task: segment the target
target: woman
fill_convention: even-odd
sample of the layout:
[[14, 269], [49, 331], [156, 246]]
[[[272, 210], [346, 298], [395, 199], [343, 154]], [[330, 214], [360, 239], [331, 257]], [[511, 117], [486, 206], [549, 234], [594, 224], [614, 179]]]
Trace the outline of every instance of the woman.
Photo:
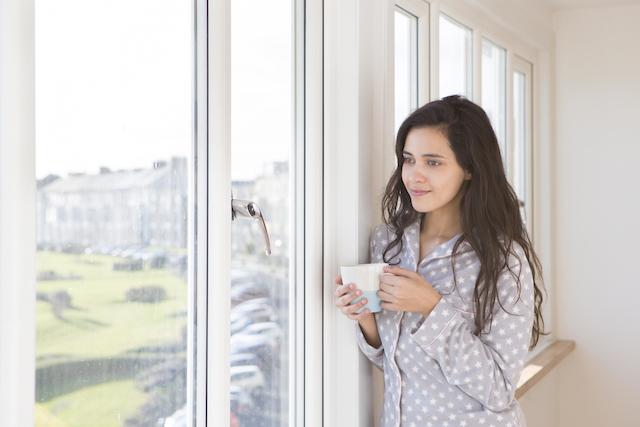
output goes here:
[[546, 335], [541, 314], [542, 294], [538, 285], [542, 270], [521, 218], [518, 199], [506, 178], [497, 139], [486, 114], [479, 106], [461, 96], [450, 96], [429, 103], [413, 112], [401, 125], [396, 140], [397, 168], [388, 182], [382, 204], [384, 222], [373, 230], [370, 241], [370, 261], [389, 263], [380, 279], [381, 312], [373, 313], [361, 309], [367, 299], [351, 305], [362, 293], [355, 284], [342, 284], [340, 275], [336, 279], [336, 304], [349, 318], [357, 320], [356, 333], [359, 348], [375, 365], [384, 371], [384, 402], [380, 425], [384, 427], [400, 426], [455, 427], [523, 427], [527, 424], [514, 394], [529, 350], [537, 344], [539, 335]]

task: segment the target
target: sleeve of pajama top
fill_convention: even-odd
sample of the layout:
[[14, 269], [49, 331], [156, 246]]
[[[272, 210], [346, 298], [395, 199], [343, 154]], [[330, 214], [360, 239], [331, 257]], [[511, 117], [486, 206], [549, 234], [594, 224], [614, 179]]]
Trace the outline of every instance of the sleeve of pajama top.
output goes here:
[[[433, 310], [413, 332], [411, 337], [426, 353], [437, 361], [445, 377], [449, 383], [456, 386], [485, 407], [495, 412], [507, 409], [514, 399], [518, 381], [528, 353], [528, 348], [534, 317], [534, 291], [532, 273], [521, 246], [514, 242], [513, 247], [519, 258], [509, 255], [509, 264], [513, 274], [506, 268], [501, 272], [498, 282], [498, 290], [499, 300], [509, 313], [507, 313], [496, 300], [489, 334], [483, 332], [480, 337], [473, 334], [472, 326], [446, 297], [442, 298]], [[519, 275], [521, 286], [520, 294], [514, 275]]]
[[[382, 343], [377, 349], [369, 344], [368, 344], [360, 327], [359, 323], [355, 321], [356, 336], [358, 345], [363, 354], [373, 363], [382, 370], [383, 366], [384, 349]], [[375, 258], [375, 252], [376, 248], [374, 242], [374, 234], [380, 229], [378, 225], [371, 234], [369, 245], [369, 259], [371, 263]]]

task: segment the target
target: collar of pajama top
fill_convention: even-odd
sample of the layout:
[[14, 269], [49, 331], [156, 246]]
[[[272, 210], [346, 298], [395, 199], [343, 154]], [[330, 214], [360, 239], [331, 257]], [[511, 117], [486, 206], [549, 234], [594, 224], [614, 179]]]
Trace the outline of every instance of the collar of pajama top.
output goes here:
[[[403, 236], [403, 247], [401, 252], [390, 260], [393, 264], [399, 261], [398, 266], [411, 271], [415, 271], [428, 280], [431, 285], [441, 294], [450, 292], [453, 287], [453, 273], [450, 266], [453, 247], [463, 233], [458, 233], [448, 240], [437, 245], [420, 261], [420, 239], [421, 215], [416, 220], [406, 227]], [[457, 248], [457, 260], [465, 260], [467, 265], [471, 262], [475, 263], [477, 259], [469, 243], [464, 241]], [[386, 233], [386, 237], [378, 235], [378, 253], [382, 253], [382, 246], [395, 237], [384, 223], [377, 227], [378, 232]], [[383, 310], [387, 315], [391, 314], [395, 321], [400, 321], [405, 312]], [[468, 312], [469, 307], [460, 300], [461, 304], [457, 304], [456, 308]], [[463, 268], [459, 263], [456, 269], [458, 286], [461, 287], [459, 271]], [[416, 326], [416, 330], [425, 318], [422, 317]], [[394, 254], [398, 249], [394, 248], [389, 253]], [[376, 262], [382, 262], [381, 258]]]

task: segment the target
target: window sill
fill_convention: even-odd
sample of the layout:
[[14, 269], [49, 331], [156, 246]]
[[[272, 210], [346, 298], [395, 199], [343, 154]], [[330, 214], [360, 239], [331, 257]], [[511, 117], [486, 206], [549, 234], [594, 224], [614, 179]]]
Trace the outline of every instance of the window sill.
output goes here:
[[516, 399], [521, 397], [531, 388], [537, 383], [575, 348], [575, 341], [569, 340], [557, 340], [551, 344], [525, 365], [520, 378], [515, 395]]

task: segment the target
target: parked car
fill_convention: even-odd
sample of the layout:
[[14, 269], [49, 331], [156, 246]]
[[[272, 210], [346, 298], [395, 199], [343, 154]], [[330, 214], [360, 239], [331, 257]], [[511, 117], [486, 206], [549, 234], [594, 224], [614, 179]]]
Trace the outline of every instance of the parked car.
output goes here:
[[246, 334], [255, 335], [259, 335], [268, 336], [274, 339], [275, 342], [280, 343], [280, 341], [283, 337], [283, 333], [279, 325], [275, 322], [256, 322], [258, 323], [253, 323], [241, 330], [241, 333]]
[[240, 308], [236, 307], [232, 308], [230, 314], [230, 319], [231, 323], [242, 317], [249, 317], [254, 319], [258, 316], [268, 316], [268, 320], [274, 320], [277, 318], [275, 309], [272, 306], [264, 304], [254, 304], [252, 305], [246, 305]]
[[269, 356], [273, 354], [277, 348], [278, 344], [278, 340], [271, 336], [263, 335], [254, 335], [238, 333], [230, 337], [230, 345], [231, 353], [237, 354], [238, 353], [253, 353], [255, 354], [264, 361]]
[[232, 281], [230, 292], [231, 305], [234, 306], [244, 301], [264, 297], [270, 297], [270, 289], [266, 285], [259, 282], [243, 282], [235, 284]]
[[274, 350], [275, 350], [273, 340], [272, 338], [258, 335], [248, 335], [236, 334], [230, 338], [230, 351], [232, 354], [245, 353], [251, 353], [256, 355], [262, 363], [267, 363], [273, 358]]
[[174, 412], [171, 416], [167, 417], [164, 421], [163, 427], [187, 427], [187, 420], [186, 416], [187, 412], [186, 409], [186, 405]]
[[235, 319], [231, 322], [230, 327], [230, 331], [231, 335], [238, 333], [249, 325], [256, 323], [267, 322], [272, 320], [271, 314], [263, 312], [252, 312], [251, 317], [247, 316], [242, 316]]
[[250, 353], [232, 353], [230, 356], [230, 366], [238, 366], [255, 365], [257, 366], [259, 361], [257, 355]]
[[230, 367], [230, 381], [231, 385], [239, 387], [248, 392], [254, 394], [264, 389], [265, 385], [265, 378], [259, 367], [252, 365], [247, 366], [236, 366]]
[[231, 309], [234, 310], [242, 310], [246, 307], [261, 306], [267, 306], [273, 308], [273, 300], [269, 297], [257, 297], [259, 298], [254, 298], [241, 302]]

